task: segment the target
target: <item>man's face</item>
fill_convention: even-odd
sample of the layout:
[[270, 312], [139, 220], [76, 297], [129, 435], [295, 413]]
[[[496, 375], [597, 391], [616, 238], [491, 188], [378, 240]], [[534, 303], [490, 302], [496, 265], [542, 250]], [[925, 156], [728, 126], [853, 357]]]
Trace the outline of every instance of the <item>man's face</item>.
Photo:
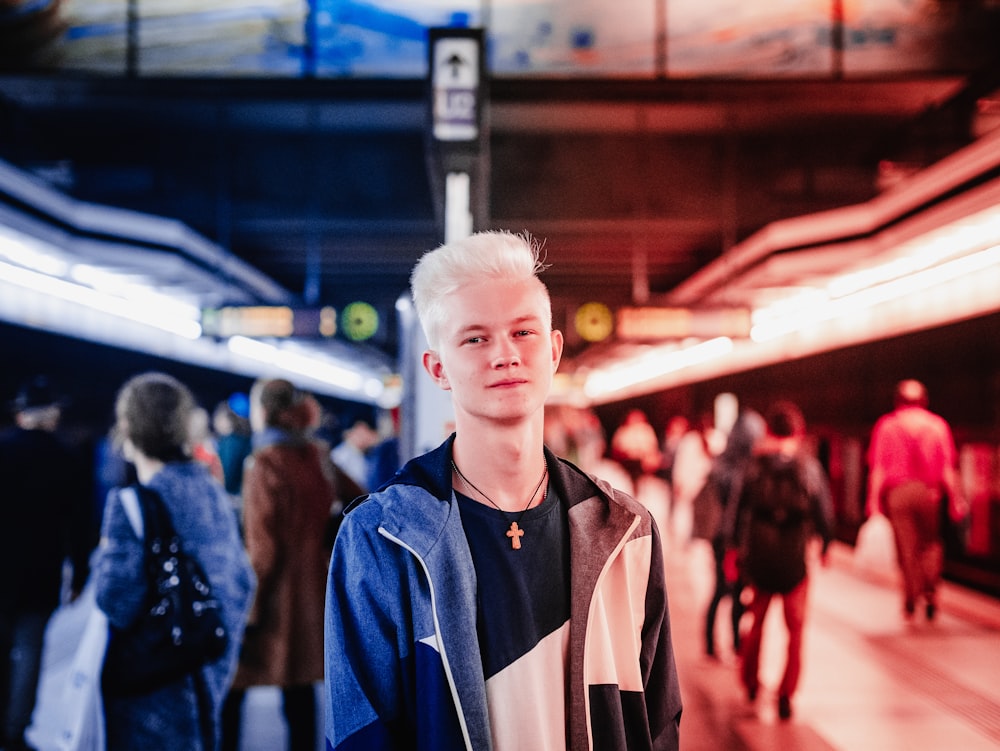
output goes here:
[[424, 366], [440, 388], [451, 391], [456, 412], [503, 422], [515, 422], [534, 414], [543, 407], [561, 356], [563, 341], [561, 333], [550, 329], [548, 302], [538, 283], [532, 280], [512, 282], [488, 279], [465, 287], [445, 301], [446, 315], [440, 333], [439, 350], [425, 353]]

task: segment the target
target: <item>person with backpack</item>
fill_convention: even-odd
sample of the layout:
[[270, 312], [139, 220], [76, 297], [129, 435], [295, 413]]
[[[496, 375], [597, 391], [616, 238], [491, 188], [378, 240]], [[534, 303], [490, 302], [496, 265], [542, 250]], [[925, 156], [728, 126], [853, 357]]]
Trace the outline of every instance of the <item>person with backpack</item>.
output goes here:
[[766, 435], [746, 475], [732, 514], [728, 515], [731, 543], [738, 554], [740, 571], [751, 591], [751, 600], [747, 609], [752, 622], [741, 644], [741, 679], [750, 701], [755, 701], [760, 688], [759, 667], [764, 620], [774, 595], [781, 596], [788, 633], [787, 658], [784, 673], [778, 689], [778, 715], [784, 721], [792, 716], [792, 700], [801, 672], [802, 641], [808, 590], [807, 547], [814, 534], [822, 538], [821, 562], [825, 565], [827, 549], [832, 538], [833, 514], [828, 480], [818, 459], [802, 450], [806, 422], [798, 406], [786, 401], [779, 401], [766, 412]]

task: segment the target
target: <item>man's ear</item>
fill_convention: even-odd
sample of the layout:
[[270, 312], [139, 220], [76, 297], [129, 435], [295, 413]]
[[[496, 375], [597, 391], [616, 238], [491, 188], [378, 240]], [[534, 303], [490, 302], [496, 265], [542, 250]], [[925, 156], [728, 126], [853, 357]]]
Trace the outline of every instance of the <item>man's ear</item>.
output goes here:
[[441, 360], [437, 353], [433, 350], [426, 350], [422, 356], [422, 363], [424, 368], [434, 382], [442, 389], [447, 391], [450, 390], [450, 385]]
[[551, 333], [553, 373], [557, 370], [560, 363], [564, 345], [564, 338], [562, 332], [554, 329]]

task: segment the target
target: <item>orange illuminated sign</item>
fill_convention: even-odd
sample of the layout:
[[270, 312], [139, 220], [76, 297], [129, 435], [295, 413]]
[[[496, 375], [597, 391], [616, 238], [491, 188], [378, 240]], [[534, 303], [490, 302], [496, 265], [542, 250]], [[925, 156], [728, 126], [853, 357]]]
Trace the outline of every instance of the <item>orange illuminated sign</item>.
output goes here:
[[316, 309], [296, 309], [286, 306], [234, 306], [202, 310], [202, 335], [223, 338], [238, 336], [256, 338], [315, 337], [333, 337], [337, 332], [337, 311], [331, 307]]
[[616, 320], [616, 335], [619, 340], [650, 340], [681, 339], [690, 337], [709, 338], [724, 336], [741, 338], [749, 336], [751, 322], [749, 309], [736, 308], [699, 309], [656, 307], [631, 307], [618, 309]]

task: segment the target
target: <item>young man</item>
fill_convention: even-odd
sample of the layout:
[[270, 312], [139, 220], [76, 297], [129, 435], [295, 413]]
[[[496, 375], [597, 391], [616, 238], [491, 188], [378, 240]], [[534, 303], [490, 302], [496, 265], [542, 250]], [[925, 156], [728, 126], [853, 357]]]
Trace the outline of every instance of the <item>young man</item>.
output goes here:
[[347, 513], [335, 545], [328, 585], [326, 623], [326, 736], [329, 749], [489, 750], [677, 749], [681, 703], [671, 641], [661, 546], [649, 513], [635, 501], [554, 456], [543, 445], [543, 407], [564, 346], [561, 333], [552, 329], [549, 295], [536, 274], [542, 269], [536, 244], [528, 237], [487, 231], [429, 252], [418, 263], [411, 278], [414, 302], [430, 348], [422, 356], [427, 373], [454, 401], [456, 432], [437, 449], [408, 463], [388, 487], [359, 501]]

